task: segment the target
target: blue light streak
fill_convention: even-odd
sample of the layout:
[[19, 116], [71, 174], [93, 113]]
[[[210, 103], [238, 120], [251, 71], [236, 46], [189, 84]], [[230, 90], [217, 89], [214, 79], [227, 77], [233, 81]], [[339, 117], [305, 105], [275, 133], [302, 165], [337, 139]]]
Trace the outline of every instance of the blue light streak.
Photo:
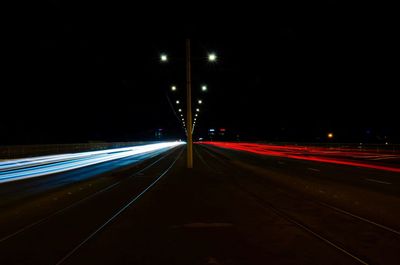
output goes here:
[[142, 160], [149, 156], [143, 156], [143, 154], [158, 153], [167, 151], [179, 145], [185, 144], [185, 142], [164, 142], [162, 143], [152, 144], [137, 146], [103, 150], [77, 153], [63, 154], [26, 158], [0, 161], [0, 183], [2, 183], [19, 180], [59, 173], [110, 161], [135, 156]]

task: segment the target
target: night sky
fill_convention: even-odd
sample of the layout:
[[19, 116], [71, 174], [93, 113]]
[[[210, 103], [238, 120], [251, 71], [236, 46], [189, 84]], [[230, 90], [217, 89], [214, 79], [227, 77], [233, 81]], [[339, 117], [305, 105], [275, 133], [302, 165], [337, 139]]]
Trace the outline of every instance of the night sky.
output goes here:
[[[334, 132], [336, 142], [400, 142], [398, 86], [397, 70], [393, 67], [396, 35], [389, 22], [370, 9], [329, 1], [323, 5], [286, 4], [261, 6], [229, 3], [220, 4], [200, 2], [185, 6], [153, 3], [147, 6], [130, 4], [86, 4], [52, 0], [26, 7], [28, 13], [6, 25], [11, 33], [4, 50], [6, 70], [1, 90], [1, 105], [0, 144], [68, 143], [73, 142], [154, 140], [156, 129], [163, 129], [162, 139], [184, 139], [183, 130], [168, 101], [184, 100], [185, 72], [185, 39], [190, 36], [192, 43], [192, 71], [194, 99], [200, 98], [204, 101], [194, 137], [205, 137], [209, 128], [227, 128], [227, 138], [246, 140], [324, 142], [328, 132]], [[217, 52], [219, 63], [208, 64], [206, 56], [209, 51]], [[158, 62], [161, 51], [168, 54], [169, 61], [166, 65]], [[201, 84], [208, 84], [208, 93], [200, 93]], [[171, 93], [170, 87], [174, 83], [178, 88], [177, 93]]]

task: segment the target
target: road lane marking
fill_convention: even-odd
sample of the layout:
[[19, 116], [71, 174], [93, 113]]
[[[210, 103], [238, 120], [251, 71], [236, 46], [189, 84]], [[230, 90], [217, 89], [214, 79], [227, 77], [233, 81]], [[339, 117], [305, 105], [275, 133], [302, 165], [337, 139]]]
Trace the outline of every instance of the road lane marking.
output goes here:
[[354, 155], [351, 157], [358, 159], [368, 159], [372, 160], [373, 159], [382, 157], [382, 155]]
[[182, 150], [176, 158], [168, 168], [164, 171], [146, 188], [140, 193], [134, 197], [126, 204], [121, 208], [112, 216], [104, 223], [82, 241], [62, 258], [56, 263], [56, 265], [60, 265], [61, 264], [70, 257], [76, 252], [85, 244], [95, 236], [98, 232], [102, 230], [108, 225], [115, 219], [119, 217], [121, 213], [122, 213], [138, 200], [162, 178], [167, 174], [181, 156], [183, 152], [183, 148]]
[[396, 159], [400, 157], [398, 156], [381, 156], [383, 157], [373, 158], [369, 160], [379, 160], [392, 159]]
[[174, 228], [182, 227], [185, 228], [220, 228], [231, 227], [234, 225], [231, 223], [203, 223], [199, 222], [201, 223], [192, 223], [184, 224], [181, 226], [174, 226]]
[[400, 231], [398, 231], [383, 225], [372, 221], [368, 219], [362, 217], [351, 213], [333, 206], [322, 202], [318, 202], [318, 203], [327, 207], [335, 210], [342, 213], [349, 215], [353, 217], [374, 225], [379, 227], [383, 229], [394, 233], [398, 235], [400, 235]]
[[315, 171], [316, 172], [320, 172], [321, 170], [313, 168], [308, 168], [308, 170]]
[[375, 182], [377, 183], [390, 185], [393, 184], [388, 182], [382, 181], [381, 181], [373, 179], [365, 179], [366, 181]]

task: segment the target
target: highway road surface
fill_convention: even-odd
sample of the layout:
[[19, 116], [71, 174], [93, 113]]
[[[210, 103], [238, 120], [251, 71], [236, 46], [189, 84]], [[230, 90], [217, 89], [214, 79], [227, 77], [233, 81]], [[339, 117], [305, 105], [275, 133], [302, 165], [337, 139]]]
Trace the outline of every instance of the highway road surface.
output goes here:
[[194, 153], [194, 169], [186, 170], [185, 145], [178, 145], [149, 153], [144, 158], [124, 157], [91, 165], [65, 172], [0, 183], [0, 264], [53, 264], [235, 264], [239, 265], [278, 264], [400, 264], [400, 174], [397, 170], [397, 156], [373, 160], [372, 154], [346, 152], [326, 153], [327, 150], [300, 150], [267, 146], [226, 146], [210, 143], [195, 144]]

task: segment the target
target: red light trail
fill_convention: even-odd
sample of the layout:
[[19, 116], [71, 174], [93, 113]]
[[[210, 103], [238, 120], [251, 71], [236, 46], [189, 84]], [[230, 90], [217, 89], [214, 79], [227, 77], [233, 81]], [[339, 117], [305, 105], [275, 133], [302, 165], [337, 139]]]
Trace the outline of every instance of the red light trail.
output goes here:
[[356, 149], [350, 149], [338, 148], [334, 149], [325, 147], [314, 147], [296, 146], [290, 145], [286, 146], [272, 145], [266, 144], [244, 143], [214, 142], [201, 142], [201, 144], [213, 145], [217, 147], [253, 153], [262, 155], [283, 157], [287, 158], [310, 161], [336, 164], [352, 166], [388, 171], [400, 173], [400, 168], [396, 167], [373, 164], [364, 162], [354, 161], [356, 159], [365, 159], [379, 157], [386, 155], [395, 158], [400, 158], [399, 154], [394, 155], [392, 154], [381, 154], [377, 155], [377, 153], [365, 151], [361, 151]]

